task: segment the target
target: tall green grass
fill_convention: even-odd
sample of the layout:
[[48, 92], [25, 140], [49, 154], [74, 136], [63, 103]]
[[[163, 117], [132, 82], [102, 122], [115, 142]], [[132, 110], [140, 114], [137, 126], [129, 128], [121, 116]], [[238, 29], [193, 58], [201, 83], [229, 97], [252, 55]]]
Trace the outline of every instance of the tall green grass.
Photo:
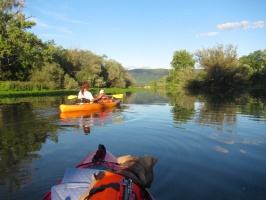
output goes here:
[[28, 82], [12, 81], [0, 81], [0, 91], [37, 91], [42, 89], [41, 86], [41, 85], [30, 83], [32, 82]]
[[[0, 81], [0, 97], [3, 98], [14, 98], [19, 97], [50, 96], [57, 96], [78, 94], [79, 89], [73, 90], [63, 90], [65, 89], [57, 90], [52, 90], [42, 89], [40, 85], [37, 85], [30, 82], [9, 81]], [[94, 94], [98, 94], [100, 90], [100, 89], [104, 89], [105, 93], [108, 94], [117, 94], [129, 92], [134, 92], [142, 90], [146, 90], [148, 89], [134, 88], [125, 88], [127, 89], [121, 88], [90, 88], [90, 91]]]
[[38, 91], [0, 91], [0, 98], [9, 98], [26, 97], [30, 97], [47, 96], [60, 96], [64, 95], [77, 94], [78, 91], [70, 90], [42, 90]]

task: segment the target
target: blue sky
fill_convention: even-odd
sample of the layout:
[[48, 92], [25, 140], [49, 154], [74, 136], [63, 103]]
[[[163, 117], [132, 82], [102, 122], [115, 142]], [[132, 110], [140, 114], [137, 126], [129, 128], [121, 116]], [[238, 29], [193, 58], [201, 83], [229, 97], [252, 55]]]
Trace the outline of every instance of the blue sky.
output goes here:
[[122, 66], [128, 69], [137, 68], [165, 68], [169, 70], [174, 51], [185, 50], [191, 53], [204, 48], [212, 48], [219, 44], [227, 45], [232, 44], [237, 47], [239, 57], [250, 54], [257, 50], [262, 50], [266, 49], [266, 11], [266, 0], [147, 0], [31, 0], [26, 0], [26, 8], [22, 12], [28, 16], [32, 16], [30, 19], [36, 22], [36, 26], [29, 30], [35, 34], [45, 42], [53, 39], [56, 45], [69, 49], [76, 48], [84, 50], [88, 50], [98, 55], [106, 54], [109, 59], [113, 59], [122, 64]]

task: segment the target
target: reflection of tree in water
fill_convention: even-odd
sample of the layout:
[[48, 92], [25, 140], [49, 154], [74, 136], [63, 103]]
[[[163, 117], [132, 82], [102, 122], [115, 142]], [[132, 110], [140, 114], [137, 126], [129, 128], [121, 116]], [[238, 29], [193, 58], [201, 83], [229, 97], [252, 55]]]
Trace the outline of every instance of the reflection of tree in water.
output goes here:
[[168, 103], [169, 100], [168, 99], [163, 97], [157, 93], [152, 93], [152, 91], [151, 91], [147, 90], [149, 91], [145, 91], [134, 93], [128, 93], [126, 94], [126, 98], [123, 99], [123, 102], [126, 103], [143, 104], [151, 104], [164, 103]]
[[[171, 104], [174, 105], [172, 109], [173, 114], [176, 121], [181, 123], [185, 123], [189, 120], [193, 119], [193, 122], [201, 126], [207, 126], [214, 130], [210, 134], [205, 135], [214, 140], [219, 141], [221, 146], [216, 146], [215, 149], [220, 152], [226, 153], [230, 152], [225, 148], [223, 146], [224, 144], [228, 145], [232, 145], [236, 143], [249, 144], [259, 144], [262, 142], [252, 138], [246, 137], [239, 132], [235, 131], [234, 127], [237, 126], [237, 116], [240, 112], [243, 115], [249, 115], [249, 119], [253, 120], [251, 116], [253, 116], [255, 121], [260, 119], [265, 120], [266, 116], [266, 111], [265, 107], [266, 99], [266, 95], [255, 96], [247, 93], [239, 94], [234, 95], [231, 92], [230, 95], [233, 95], [228, 97], [226, 93], [222, 94], [204, 94], [191, 96], [187, 95], [182, 95], [182, 92], [177, 94], [172, 94], [173, 98], [171, 98]], [[238, 150], [242, 153], [247, 152], [243, 149]]]
[[235, 105], [237, 100], [241, 95], [238, 93], [234, 95], [234, 93], [226, 93], [225, 91], [221, 92], [217, 91], [213, 91], [213, 92], [201, 94], [200, 98], [202, 103], [196, 110], [195, 123], [205, 126], [209, 126], [219, 131], [223, 131], [224, 127], [229, 126], [234, 126], [237, 122], [237, 117], [238, 109]]
[[[245, 93], [240, 94], [238, 93], [235, 94], [231, 92], [229, 93], [219, 93], [218, 91], [215, 93], [205, 93], [190, 95], [184, 93], [186, 92], [178, 91], [175, 93], [170, 93], [170, 105], [174, 105], [172, 109], [174, 119], [178, 122], [184, 123], [194, 118], [196, 123], [207, 126], [211, 126], [218, 130], [222, 130], [224, 126], [234, 126], [237, 122], [237, 114], [239, 113], [251, 115], [255, 117], [255, 118], [266, 117], [265, 105], [266, 101], [266, 95], [262, 95], [261, 92], [259, 97]], [[202, 102], [200, 107], [195, 108], [195, 102]], [[234, 105], [241, 105], [238, 107]]]
[[231, 93], [226, 94], [226, 92], [222, 94], [210, 95], [204, 95], [205, 103], [204, 107], [200, 109], [200, 115], [201, 123], [208, 124], [214, 124], [215, 121], [217, 125], [222, 125], [232, 126], [237, 123], [237, 115], [238, 113], [250, 115], [255, 118], [266, 117], [265, 105], [266, 103], [266, 95], [261, 92], [259, 96], [254, 95], [254, 93], [241, 93], [243, 94], [235, 93], [237, 94]]
[[224, 126], [232, 126], [236, 124], [236, 120], [238, 111], [236, 107], [234, 106], [227, 105], [221, 104], [217, 104], [213, 105], [206, 102], [196, 111], [197, 113], [197, 118], [195, 121], [196, 123], [207, 126], [211, 126], [216, 129], [218, 130], [222, 130]]
[[173, 112], [173, 117], [177, 124], [178, 123], [185, 123], [192, 118], [195, 112], [194, 111], [194, 104], [196, 97], [194, 96], [187, 95], [183, 93], [172, 93], [171, 96], [170, 101], [170, 105], [173, 105], [173, 107], [171, 110], [172, 114]]
[[256, 118], [266, 118], [266, 94], [263, 95], [261, 92], [259, 96], [256, 92], [254, 95], [255, 96], [245, 96], [245, 98], [242, 98], [241, 101], [244, 102], [245, 102], [245, 104], [241, 106], [241, 113], [245, 114], [252, 115]]
[[[18, 104], [7, 105], [3, 106], [1, 111], [0, 126], [1, 133], [0, 134], [0, 171], [5, 173], [0, 173], [0, 184], [5, 186], [6, 189], [10, 192], [20, 188], [21, 184], [28, 182], [31, 176], [31, 172], [30, 165], [33, 159], [38, 157], [39, 155], [30, 153], [41, 149], [42, 143], [45, 143], [46, 139], [49, 138], [57, 142], [57, 126], [52, 124], [49, 118], [42, 118], [32, 111], [32, 104], [27, 102], [17, 103]], [[14, 122], [16, 123], [9, 123]]]
[[[1, 164], [1, 169], [5, 170], [4, 173], [1, 173], [0, 182], [1, 185], [5, 185], [6, 188], [8, 192], [12, 192], [16, 190], [19, 190], [22, 185], [27, 183], [30, 181], [31, 177], [31, 172], [30, 163], [31, 165], [33, 159], [39, 158], [39, 154], [29, 154], [23, 157], [14, 159], [14, 156], [11, 156], [11, 154], [14, 155], [14, 152], [10, 152], [10, 155], [6, 154], [8, 152], [5, 152], [5, 154], [4, 158], [2, 158], [1, 163], [3, 162], [3, 165]], [[12, 163], [11, 167], [10, 163]]]

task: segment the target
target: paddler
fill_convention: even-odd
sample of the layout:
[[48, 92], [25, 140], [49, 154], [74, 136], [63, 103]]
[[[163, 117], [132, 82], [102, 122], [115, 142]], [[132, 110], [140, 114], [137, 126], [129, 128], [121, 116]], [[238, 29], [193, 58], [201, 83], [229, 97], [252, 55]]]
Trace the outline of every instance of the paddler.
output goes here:
[[98, 96], [94, 98], [89, 90], [89, 84], [88, 82], [84, 82], [82, 86], [82, 90], [80, 91], [79, 91], [78, 95], [78, 99], [81, 99], [83, 103], [90, 103], [90, 102], [92, 103], [97, 101], [101, 99], [104, 95], [104, 93], [99, 94]]

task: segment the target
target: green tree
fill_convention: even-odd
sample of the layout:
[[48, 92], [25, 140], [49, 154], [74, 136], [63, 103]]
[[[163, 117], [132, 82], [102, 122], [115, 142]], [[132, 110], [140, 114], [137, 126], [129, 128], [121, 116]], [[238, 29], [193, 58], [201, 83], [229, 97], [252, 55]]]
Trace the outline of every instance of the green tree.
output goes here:
[[51, 88], [57, 88], [61, 87], [68, 88], [75, 87], [76, 84], [74, 78], [80, 84], [85, 81], [89, 81], [92, 87], [125, 87], [130, 86], [132, 82], [123, 66], [115, 61], [113, 64], [108, 63], [104, 66], [108, 56], [99, 56], [89, 51], [74, 49], [67, 50], [54, 45], [54, 41], [43, 42], [34, 35], [35, 34], [25, 31], [35, 26], [35, 22], [28, 20], [22, 12], [22, 9], [25, 8], [25, 1], [21, 0], [0, 0], [0, 81], [4, 81], [8, 80], [15, 81], [26, 81], [30, 80], [42, 87]]
[[135, 82], [134, 78], [131, 77], [128, 73], [127, 71], [125, 74], [125, 80], [126, 84], [125, 87], [127, 88], [133, 86], [137, 85], [136, 84], [136, 80]]
[[64, 48], [60, 46], [58, 47], [54, 46], [53, 61], [59, 64], [66, 74], [68, 74], [70, 77], [74, 78], [76, 73], [80, 70], [80, 65], [76, 63], [78, 63], [79, 62], [72, 59], [74, 56], [72, 58], [72, 53], [76, 50], [72, 50], [64, 49]]
[[64, 72], [62, 68], [60, 68], [59, 64], [55, 63], [45, 63], [44, 67], [41, 69], [35, 69], [32, 73], [31, 78], [31, 82], [37, 83], [35, 84], [40, 86], [38, 87], [41, 89], [57, 89], [62, 88], [62, 84], [63, 80]]
[[258, 50], [252, 53], [247, 56], [242, 56], [239, 60], [242, 65], [242, 67], [246, 69], [248, 72], [248, 76], [253, 84], [256, 85], [265, 85], [266, 83], [266, 49], [264, 50]]
[[[171, 64], [172, 69], [169, 70], [169, 76], [167, 76], [165, 80], [166, 80], [168, 89], [173, 89], [177, 87], [178, 86], [184, 86], [189, 78], [186, 76], [192, 75], [191, 72], [193, 73], [194, 69], [195, 61], [193, 57], [193, 54], [190, 53], [185, 50], [181, 50], [179, 51], [175, 51], [173, 55], [173, 58], [170, 64]], [[186, 79], [183, 78], [186, 77]]]
[[71, 77], [67, 74], [66, 73], [64, 77], [64, 81], [63, 85], [65, 89], [77, 89], [78, 87], [78, 83]]
[[122, 66], [122, 65], [114, 60], [107, 60], [104, 65], [105, 71], [106, 75], [105, 73], [106, 86], [109, 87], [118, 87], [125, 88], [126, 86], [126, 81], [128, 77], [127, 72]]
[[80, 65], [79, 66], [78, 68], [80, 69], [76, 74], [76, 76], [75, 76], [79, 83], [80, 84], [85, 81], [87, 81], [90, 83], [91, 87], [103, 87], [105, 86], [105, 82], [104, 81], [102, 76], [101, 78], [103, 60], [101, 56], [96, 55], [89, 51], [88, 51], [81, 50], [77, 52], [77, 59], [76, 64]]
[[246, 81], [246, 76], [245, 71], [240, 66], [237, 56], [237, 48], [231, 44], [226, 46], [219, 44], [216, 47], [207, 49], [199, 50], [195, 53], [198, 62], [201, 68], [205, 71], [203, 79], [204, 82], [203, 85], [213, 88], [214, 87], [221, 87], [225, 88], [237, 86], [241, 85]]
[[38, 62], [38, 60], [43, 60], [43, 56], [44, 50], [48, 47], [44, 43], [33, 34], [25, 31], [27, 29], [32, 28], [36, 23], [32, 21], [28, 21], [24, 14], [22, 14], [22, 10], [25, 6], [25, 2], [17, 0], [1, 0], [0, 3], [0, 80], [18, 80], [23, 81], [28, 80], [30, 74], [30, 70], [32, 69], [34, 64]]
[[181, 71], [187, 68], [189, 68], [194, 69], [195, 61], [193, 58], [193, 54], [191, 54], [185, 50], [178, 50], [180, 51], [175, 51], [173, 55], [173, 58], [170, 64], [171, 64], [172, 69], [177, 72], [177, 71]]

